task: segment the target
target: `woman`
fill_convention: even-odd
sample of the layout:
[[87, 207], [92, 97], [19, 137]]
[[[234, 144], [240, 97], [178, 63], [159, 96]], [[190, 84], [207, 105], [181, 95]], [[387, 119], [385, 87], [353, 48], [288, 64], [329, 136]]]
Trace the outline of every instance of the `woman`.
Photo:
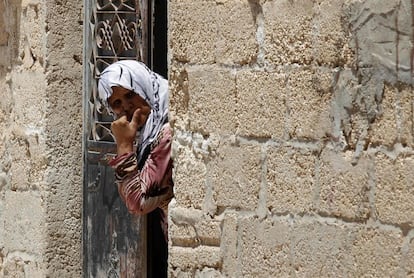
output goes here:
[[[132, 60], [125, 60], [111, 64], [101, 74], [98, 86], [99, 97], [109, 113], [113, 115], [115, 121], [110, 125], [117, 145], [117, 156], [109, 162], [114, 169], [119, 193], [130, 213], [137, 214], [145, 214], [158, 209], [161, 216], [161, 224], [165, 239], [167, 239], [167, 209], [169, 201], [173, 198], [172, 164], [171, 153], [171, 131], [168, 120], [168, 82], [159, 75], [153, 72], [142, 63]], [[138, 145], [134, 150], [134, 141]]]

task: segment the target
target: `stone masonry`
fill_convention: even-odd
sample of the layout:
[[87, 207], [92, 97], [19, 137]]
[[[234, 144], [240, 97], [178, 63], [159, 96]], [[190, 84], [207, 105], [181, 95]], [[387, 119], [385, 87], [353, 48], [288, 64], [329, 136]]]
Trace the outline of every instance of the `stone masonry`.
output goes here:
[[[169, 69], [171, 120], [174, 128], [175, 194], [169, 213], [169, 277], [414, 277], [414, 185], [413, 88], [414, 4], [412, 0], [169, 0]], [[82, 277], [82, 23], [82, 2], [71, 0], [0, 0], [0, 277]]]
[[413, 98], [413, 2], [406, 0], [377, 1], [337, 0], [292, 1], [288, 0], [205, 0], [185, 1], [171, 0], [169, 6], [169, 30], [171, 110], [175, 134], [174, 146], [176, 197], [170, 208], [169, 276], [177, 277], [414, 277], [414, 205]]
[[80, 277], [82, 266], [81, 244], [82, 172], [82, 17], [82, 7], [78, 1], [0, 0], [0, 7], [0, 170], [0, 277]]

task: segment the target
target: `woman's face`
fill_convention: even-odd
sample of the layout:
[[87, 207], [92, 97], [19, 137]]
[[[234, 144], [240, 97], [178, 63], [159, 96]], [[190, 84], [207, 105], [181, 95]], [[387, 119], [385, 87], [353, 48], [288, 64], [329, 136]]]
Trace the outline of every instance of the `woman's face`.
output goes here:
[[139, 122], [139, 127], [144, 125], [151, 111], [149, 104], [142, 98], [137, 94], [129, 90], [122, 87], [112, 87], [113, 93], [108, 99], [108, 103], [115, 114], [119, 118], [126, 115], [128, 121], [130, 122], [134, 113], [137, 109], [140, 109]]

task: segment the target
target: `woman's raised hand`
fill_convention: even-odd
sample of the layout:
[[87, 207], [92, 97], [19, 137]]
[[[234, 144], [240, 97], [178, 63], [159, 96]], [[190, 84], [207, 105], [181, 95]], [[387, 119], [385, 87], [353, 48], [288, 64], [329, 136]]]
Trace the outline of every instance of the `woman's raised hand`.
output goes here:
[[126, 115], [121, 116], [120, 118], [111, 123], [111, 130], [115, 138], [117, 146], [117, 152], [119, 156], [125, 153], [132, 152], [133, 150], [133, 145], [136, 135], [138, 128], [146, 123], [140, 109], [136, 109], [130, 122], [128, 120]]

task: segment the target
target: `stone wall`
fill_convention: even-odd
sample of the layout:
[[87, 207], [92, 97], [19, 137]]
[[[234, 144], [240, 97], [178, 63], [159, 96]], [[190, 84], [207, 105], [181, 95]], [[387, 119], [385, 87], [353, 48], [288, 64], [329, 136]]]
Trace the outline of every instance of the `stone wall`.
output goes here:
[[413, 88], [413, 2], [406, 0], [377, 1], [371, 0], [293, 0], [203, 0], [185, 1], [171, 0], [169, 4], [169, 32], [171, 103], [171, 115], [174, 127], [175, 189], [176, 198], [170, 206], [169, 276], [174, 277], [321, 277], [325, 276], [354, 277], [406, 277], [414, 274], [414, 223]]
[[80, 62], [82, 55], [82, 3], [75, 1], [7, 0], [0, 2], [0, 135], [0, 277], [80, 277], [82, 263], [81, 250], [82, 160], [81, 150], [82, 134], [82, 66]]
[[[169, 273], [171, 277], [198, 277], [369, 276], [413, 276], [414, 259], [413, 110], [413, 2], [406, 0], [377, 1], [371, 0], [276, 0], [170, 0], [169, 5], [169, 76], [171, 88], [171, 116], [174, 127], [175, 189], [176, 198], [170, 206]], [[80, 277], [82, 266], [81, 228], [82, 184], [82, 6], [78, 1], [0, 0], [0, 189], [0, 277]]]

